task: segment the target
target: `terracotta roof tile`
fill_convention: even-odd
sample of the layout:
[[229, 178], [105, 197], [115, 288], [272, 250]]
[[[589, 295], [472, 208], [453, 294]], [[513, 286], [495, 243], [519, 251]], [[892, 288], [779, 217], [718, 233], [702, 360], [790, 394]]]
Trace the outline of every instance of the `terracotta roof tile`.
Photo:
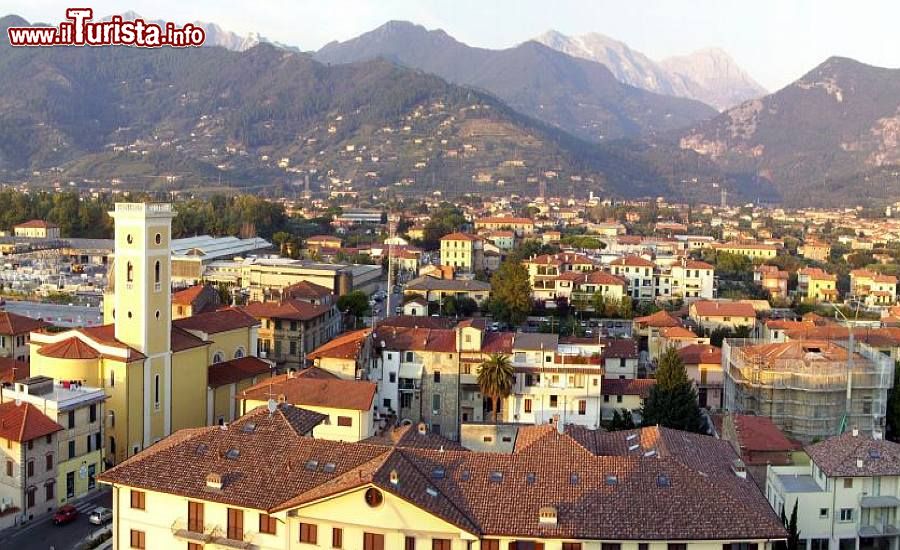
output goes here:
[[692, 344], [679, 349], [677, 352], [684, 364], [688, 365], [711, 364], [721, 364], [722, 356], [721, 348], [712, 345], [704, 344]]
[[64, 428], [40, 411], [37, 407], [27, 402], [8, 401], [0, 405], [0, 438], [20, 442], [25, 442], [54, 433]]
[[37, 349], [38, 354], [46, 357], [58, 359], [96, 359], [101, 357], [101, 353], [77, 337], [73, 336], [55, 343], [44, 345]]
[[649, 396], [651, 390], [656, 384], [656, 379], [604, 379], [601, 383], [601, 393], [604, 395], [635, 395], [645, 399]]
[[0, 311], [0, 334], [7, 335], [16, 335], [38, 330], [42, 328], [49, 327], [51, 324], [44, 321], [5, 311]]
[[342, 334], [312, 351], [307, 355], [307, 359], [312, 360], [320, 358], [353, 359], [357, 358], [363, 347], [366, 339], [372, 331], [369, 329], [362, 329]]
[[230, 307], [211, 312], [207, 312], [176, 320], [172, 322], [173, 326], [186, 330], [212, 334], [230, 331], [259, 325], [259, 321], [238, 308]]
[[298, 377], [290, 373], [265, 379], [245, 390], [238, 396], [242, 399], [265, 401], [272, 395], [284, 396], [285, 401], [299, 407], [309, 406], [364, 411], [371, 410], [377, 386], [373, 382], [332, 378], [323, 378], [302, 376]]
[[[855, 436], [851, 430], [843, 434], [806, 447], [806, 452], [819, 468], [829, 477], [851, 477], [896, 476], [900, 475], [900, 444], [860, 434]], [[861, 467], [858, 461], [862, 461]]]
[[267, 374], [272, 371], [272, 366], [267, 362], [254, 356], [248, 356], [214, 364], [208, 367], [208, 386], [214, 388]]

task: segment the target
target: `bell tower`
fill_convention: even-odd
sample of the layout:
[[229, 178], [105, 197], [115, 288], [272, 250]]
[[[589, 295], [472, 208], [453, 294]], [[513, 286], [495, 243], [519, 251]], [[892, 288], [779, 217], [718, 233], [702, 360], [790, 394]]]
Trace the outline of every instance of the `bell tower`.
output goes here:
[[112, 297], [116, 338], [149, 357], [170, 352], [171, 310], [171, 222], [175, 214], [170, 203], [116, 203], [114, 211], [110, 213], [115, 223], [114, 290]]
[[171, 223], [175, 214], [170, 203], [116, 203], [114, 211], [110, 213], [115, 225], [115, 251], [111, 277], [111, 293], [105, 298], [112, 303], [104, 308], [111, 314], [117, 340], [139, 351], [145, 356], [140, 373], [134, 378], [127, 374], [127, 386], [136, 389], [142, 397], [141, 418], [134, 431], [129, 429], [128, 444], [132, 452], [146, 447], [171, 433], [172, 417], [171, 289]]

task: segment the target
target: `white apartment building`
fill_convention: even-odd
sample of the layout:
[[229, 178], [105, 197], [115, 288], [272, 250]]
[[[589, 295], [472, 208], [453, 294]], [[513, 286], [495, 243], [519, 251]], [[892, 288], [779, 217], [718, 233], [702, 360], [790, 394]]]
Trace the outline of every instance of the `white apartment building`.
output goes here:
[[898, 548], [900, 540], [900, 445], [875, 437], [864, 435], [856, 429], [805, 448], [810, 463], [785, 466], [769, 466], [766, 481], [766, 497], [777, 514], [784, 507], [786, 515], [790, 516], [794, 503], [798, 501], [798, 524], [802, 550], [890, 550]]

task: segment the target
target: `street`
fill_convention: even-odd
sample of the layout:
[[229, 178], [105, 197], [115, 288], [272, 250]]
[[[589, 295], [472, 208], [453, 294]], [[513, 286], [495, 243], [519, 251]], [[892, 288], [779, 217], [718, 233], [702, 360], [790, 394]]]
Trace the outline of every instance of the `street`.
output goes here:
[[47, 550], [51, 548], [55, 550], [73, 550], [86, 537], [92, 532], [102, 527], [89, 524], [88, 518], [92, 510], [98, 506], [111, 507], [112, 495], [111, 491], [103, 491], [92, 498], [79, 502], [76, 506], [80, 513], [76, 520], [66, 525], [56, 526], [52, 524], [51, 515], [32, 522], [21, 529], [8, 536], [4, 533], [0, 535], [0, 550]]

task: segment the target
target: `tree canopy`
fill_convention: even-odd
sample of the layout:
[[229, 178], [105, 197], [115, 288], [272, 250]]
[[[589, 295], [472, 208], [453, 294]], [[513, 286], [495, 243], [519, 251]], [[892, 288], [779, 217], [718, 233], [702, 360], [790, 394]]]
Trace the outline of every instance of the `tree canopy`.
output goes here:
[[532, 307], [530, 283], [528, 273], [525, 267], [517, 261], [507, 258], [491, 278], [492, 296], [490, 302], [490, 309], [495, 319], [515, 325], [519, 325], [526, 318]]
[[692, 383], [688, 377], [683, 363], [674, 346], [669, 346], [661, 356], [656, 373], [657, 384], [651, 390], [642, 410], [642, 421], [645, 426], [658, 425], [681, 430], [700, 433], [705, 432], [706, 426], [697, 401], [697, 396]]

